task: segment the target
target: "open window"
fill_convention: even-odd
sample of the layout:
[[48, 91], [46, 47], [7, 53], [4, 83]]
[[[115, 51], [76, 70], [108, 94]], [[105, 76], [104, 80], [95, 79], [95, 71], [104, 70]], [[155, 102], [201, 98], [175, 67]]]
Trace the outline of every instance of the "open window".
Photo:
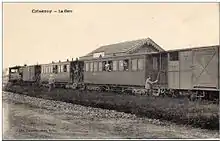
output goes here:
[[124, 62], [123, 63], [124, 71], [128, 71], [129, 67], [129, 60], [127, 59], [122, 61]]
[[63, 72], [67, 72], [67, 65], [65, 65], [67, 64], [63, 65]]
[[119, 63], [119, 71], [128, 71], [129, 69], [129, 60], [127, 59], [125, 60], [120, 60]]
[[172, 61], [178, 61], [179, 59], [179, 53], [180, 52], [177, 51], [169, 53], [169, 60]]
[[102, 71], [106, 71], [106, 66], [107, 62], [105, 61], [103, 61], [102, 64]]
[[108, 72], [112, 71], [113, 66], [113, 62], [111, 61], [103, 61], [103, 71], [110, 71]]
[[11, 71], [9, 72], [13, 73], [17, 73], [19, 71], [16, 69], [11, 69]]
[[59, 66], [55, 65], [53, 67], [53, 73], [58, 73], [58, 67]]

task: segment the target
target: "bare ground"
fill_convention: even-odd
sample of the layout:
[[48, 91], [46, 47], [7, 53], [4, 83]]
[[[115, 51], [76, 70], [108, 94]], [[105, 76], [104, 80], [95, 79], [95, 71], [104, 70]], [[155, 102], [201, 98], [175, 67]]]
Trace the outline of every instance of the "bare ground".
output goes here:
[[177, 125], [170, 123], [166, 123], [146, 118], [139, 118], [134, 115], [110, 110], [106, 110], [97, 108], [85, 107], [68, 103], [37, 98], [21, 95], [3, 92], [3, 139], [61, 139], [92, 138], [218, 138], [219, 134], [218, 131], [213, 131], [185, 126]]

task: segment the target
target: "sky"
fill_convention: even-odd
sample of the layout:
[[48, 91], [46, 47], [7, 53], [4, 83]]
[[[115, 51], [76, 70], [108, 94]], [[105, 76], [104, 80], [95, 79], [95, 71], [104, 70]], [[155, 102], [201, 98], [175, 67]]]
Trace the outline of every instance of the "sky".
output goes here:
[[[92, 3], [88, 4], [72, 3], [68, 3], [64, 4], [60, 3], [16, 3], [3, 3], [3, 68], [18, 65], [44, 64], [54, 61], [64, 60], [79, 57], [87, 54], [102, 45], [112, 44], [120, 42], [149, 37], [159, 45], [166, 50], [204, 46], [219, 45], [219, 5], [216, 3], [183, 3], [146, 3], [132, 4], [120, 3], [110, 4]], [[32, 13], [32, 9], [49, 9], [56, 10], [71, 9], [73, 13]]]

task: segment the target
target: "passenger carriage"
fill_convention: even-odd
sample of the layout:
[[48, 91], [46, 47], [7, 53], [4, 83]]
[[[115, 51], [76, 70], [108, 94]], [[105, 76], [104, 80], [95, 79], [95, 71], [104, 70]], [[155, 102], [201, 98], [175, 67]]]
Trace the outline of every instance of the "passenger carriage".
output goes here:
[[[102, 90], [102, 89], [109, 90], [114, 90], [123, 91], [127, 90], [131, 91], [135, 89], [139, 89], [143, 90], [143, 86], [144, 86], [147, 75], [150, 74], [154, 75], [153, 70], [149, 66], [146, 58], [146, 54], [149, 54], [153, 52], [165, 51], [150, 39], [148, 37], [147, 39], [143, 39], [120, 43], [111, 45], [103, 46], [91, 53], [86, 56], [80, 58], [80, 60], [83, 60], [85, 65], [84, 78], [84, 82], [88, 87], [89, 89]], [[110, 70], [106, 70], [105, 65], [109, 63]]]

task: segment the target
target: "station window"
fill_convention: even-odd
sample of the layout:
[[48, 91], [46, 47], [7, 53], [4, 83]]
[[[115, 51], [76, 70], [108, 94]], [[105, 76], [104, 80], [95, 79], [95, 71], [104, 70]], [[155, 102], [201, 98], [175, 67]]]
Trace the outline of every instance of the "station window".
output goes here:
[[143, 70], [144, 68], [144, 59], [138, 59], [138, 70]]
[[62, 72], [67, 72], [67, 65], [65, 65], [67, 64], [63, 65], [62, 69], [63, 67]]
[[178, 61], [179, 59], [179, 54], [176, 50], [176, 52], [173, 52], [169, 53], [170, 59], [168, 60], [173, 61]]
[[137, 59], [132, 59], [132, 70], [135, 71], [137, 70]]
[[94, 71], [97, 71], [98, 69], [98, 62], [94, 62]]
[[158, 69], [158, 58], [157, 57], [153, 57], [153, 69], [156, 70]]
[[93, 69], [93, 62], [91, 62], [90, 65], [90, 70], [92, 73]]
[[87, 72], [88, 70], [89, 72], [89, 63], [86, 63], [85, 67], [87, 68], [85, 68]]
[[117, 71], [118, 67], [117, 66], [117, 61], [113, 61], [113, 71]]
[[102, 62], [99, 62], [99, 71], [102, 71], [103, 67], [102, 69]]

